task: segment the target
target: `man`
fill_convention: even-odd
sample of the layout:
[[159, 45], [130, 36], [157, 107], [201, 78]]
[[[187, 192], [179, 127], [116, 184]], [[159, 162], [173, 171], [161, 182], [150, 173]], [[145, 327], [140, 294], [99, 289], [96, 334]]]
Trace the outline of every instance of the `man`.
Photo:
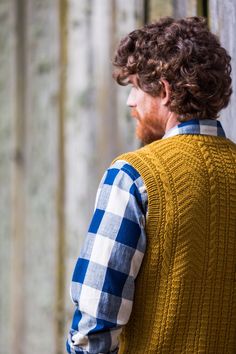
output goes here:
[[130, 33], [121, 41], [114, 59], [114, 77], [118, 83], [132, 86], [127, 104], [131, 109], [131, 114], [137, 121], [137, 135], [146, 145], [139, 150], [120, 156], [105, 173], [98, 191], [95, 212], [82, 250], [74, 271], [71, 293], [76, 309], [67, 345], [68, 353], [123, 353], [127, 354], [160, 353], [235, 353], [236, 347], [236, 145], [226, 138], [218, 118], [220, 110], [227, 106], [231, 94], [230, 57], [214, 35], [210, 33], [203, 18], [194, 17], [177, 20], [166, 18]]

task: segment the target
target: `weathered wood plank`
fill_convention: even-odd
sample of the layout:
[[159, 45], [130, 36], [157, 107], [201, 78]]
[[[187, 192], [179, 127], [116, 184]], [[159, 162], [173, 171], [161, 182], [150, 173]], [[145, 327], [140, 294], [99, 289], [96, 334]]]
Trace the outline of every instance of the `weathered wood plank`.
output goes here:
[[148, 16], [149, 22], [153, 22], [158, 20], [159, 18], [169, 16], [173, 16], [174, 14], [173, 0], [150, 0], [149, 3], [149, 12]]
[[227, 136], [231, 139], [236, 142], [236, 122], [235, 118], [236, 114], [236, 73], [236, 53], [235, 32], [236, 10], [236, 2], [233, 0], [228, 0], [223, 2], [219, 0], [209, 0], [209, 12], [210, 26], [213, 32], [217, 34], [219, 37], [223, 46], [227, 49], [232, 58], [232, 70], [233, 92], [229, 106], [221, 112], [221, 120], [226, 132]]
[[98, 1], [100, 0], [95, 0], [93, 4], [93, 47], [94, 69], [95, 96], [96, 114], [97, 147], [97, 159], [100, 159], [99, 168], [100, 174], [107, 167], [118, 152], [120, 140], [117, 123], [116, 110], [116, 85], [111, 79], [112, 68], [110, 59], [113, 46], [113, 39], [115, 16], [115, 3], [108, 0]]
[[14, 95], [13, 100], [14, 114], [12, 128], [13, 151], [12, 186], [12, 207], [11, 228], [12, 232], [11, 237], [12, 242], [11, 253], [11, 291], [10, 295], [11, 309], [11, 315], [10, 340], [9, 344], [11, 353], [17, 347], [20, 354], [24, 354], [25, 324], [25, 260], [24, 258], [26, 245], [25, 242], [25, 152], [25, 70], [26, 65], [25, 60], [25, 0], [14, 1], [12, 10], [13, 14], [15, 29], [15, 43], [13, 55], [14, 59]]
[[0, 354], [10, 354], [10, 350], [9, 345], [11, 336], [10, 335], [10, 283], [11, 267], [10, 263], [11, 257], [11, 195], [11, 169], [12, 147], [12, 134], [13, 98], [13, 30], [12, 7], [8, 0], [4, 0], [0, 2], [0, 87], [0, 177], [0, 218], [1, 222], [0, 231], [0, 312]]
[[177, 18], [197, 15], [198, 1], [196, 0], [149, 0], [148, 3], [149, 12], [148, 16], [149, 22], [152, 22], [159, 19], [159, 18], [169, 16]]
[[69, 289], [73, 270], [80, 247], [88, 226], [88, 220], [92, 210], [94, 199], [94, 195], [97, 185], [98, 175], [97, 177], [96, 148], [96, 135], [95, 122], [96, 116], [94, 100], [94, 89], [92, 47], [92, 16], [91, 1], [75, 0], [70, 0], [68, 4], [68, 42], [67, 46], [68, 50], [67, 83], [67, 90], [66, 109], [67, 115], [65, 123], [65, 146], [66, 168], [66, 199], [65, 203], [66, 223], [66, 239], [67, 243], [66, 262], [66, 328], [64, 338], [66, 337], [70, 326], [74, 309], [69, 297]]
[[[93, 0], [88, 1], [78, 0], [70, 0], [68, 11], [68, 56], [67, 79], [67, 118], [65, 123], [66, 151], [66, 228], [67, 252], [66, 261], [67, 267], [66, 288], [68, 294], [73, 269], [84, 237], [87, 231], [89, 220], [92, 214], [96, 191], [100, 179], [104, 171], [115, 156], [123, 151], [135, 148], [133, 120], [129, 117], [126, 105], [127, 89], [118, 87], [112, 79], [112, 59], [115, 46], [122, 36], [139, 25], [143, 24], [143, 1], [128, 1], [121, 0], [112, 2], [108, 0]], [[66, 313], [67, 324], [66, 326], [67, 332], [71, 322], [73, 307], [67, 294]]]
[[57, 354], [63, 354], [65, 350], [65, 341], [64, 337], [65, 327], [65, 271], [66, 267], [65, 262], [65, 248], [66, 244], [65, 225], [65, 180], [66, 176], [65, 165], [65, 129], [66, 107], [66, 84], [67, 50], [67, 25], [68, 15], [67, 17], [68, 4], [67, 0], [59, 0], [59, 15], [60, 57], [59, 61], [60, 65], [59, 86], [59, 101], [58, 138], [58, 168], [57, 197], [57, 236], [56, 259], [56, 287], [55, 310], [56, 315], [55, 328], [55, 345]]
[[[120, 134], [120, 141], [118, 153], [120, 153], [128, 151], [133, 150], [139, 146], [139, 142], [137, 140], [135, 136], [135, 121], [131, 118], [129, 109], [126, 104], [130, 88], [129, 86], [125, 87], [121, 87], [116, 84], [116, 97], [117, 101], [116, 116], [119, 134]], [[144, 25], [144, 0], [139, 0], [137, 1], [133, 0], [128, 2], [124, 0], [117, 1], [116, 16], [116, 31], [114, 34], [114, 49], [119, 42], [122, 37], [126, 35], [133, 30]], [[111, 54], [111, 58], [113, 58], [114, 50]]]
[[25, 290], [24, 294], [25, 304], [25, 336], [22, 341], [25, 354], [33, 352], [38, 353], [50, 352], [54, 354], [56, 343], [54, 336], [56, 316], [55, 308], [56, 296], [56, 262], [58, 230], [57, 211], [57, 202], [59, 183], [59, 161], [58, 157], [59, 139], [58, 113], [59, 71], [59, 25], [58, 2], [32, 0], [27, 2], [25, 23], [26, 27], [26, 41], [25, 45], [26, 61], [26, 102], [25, 106], [26, 120], [25, 193], [25, 255], [24, 259], [25, 267]]
[[197, 14], [197, 9], [198, 7], [197, 0], [180, 0], [182, 1], [177, 0], [173, 0], [173, 14], [175, 18], [187, 17], [192, 16], [196, 16]]

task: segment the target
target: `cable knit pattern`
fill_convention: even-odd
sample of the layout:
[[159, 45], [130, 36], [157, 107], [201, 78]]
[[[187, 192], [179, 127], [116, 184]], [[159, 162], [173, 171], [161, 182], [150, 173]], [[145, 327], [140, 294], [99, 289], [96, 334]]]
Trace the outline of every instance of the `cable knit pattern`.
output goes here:
[[236, 180], [236, 145], [224, 137], [197, 135], [180, 135], [155, 142], [134, 152], [122, 155], [118, 159], [127, 160], [141, 175], [148, 190], [148, 217], [146, 225], [147, 241], [147, 249], [141, 269], [137, 279], [134, 305], [130, 320], [121, 337], [120, 354], [188, 353], [227, 354], [236, 353]]

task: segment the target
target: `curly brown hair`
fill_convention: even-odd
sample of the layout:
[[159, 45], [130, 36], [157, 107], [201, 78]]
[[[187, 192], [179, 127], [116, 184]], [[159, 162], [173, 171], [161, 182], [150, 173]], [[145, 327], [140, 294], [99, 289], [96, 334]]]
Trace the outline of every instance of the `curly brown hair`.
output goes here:
[[171, 93], [169, 104], [169, 110], [180, 115], [180, 120], [187, 120], [191, 118], [206, 119], [214, 119], [218, 118], [219, 111], [228, 105], [231, 93], [232, 93], [230, 72], [231, 73], [230, 57], [226, 50], [221, 46], [218, 37], [210, 32], [207, 26], [206, 20], [202, 17], [192, 17], [176, 20], [170, 17], [166, 17], [155, 23], [147, 25], [140, 29], [134, 30], [122, 39], [115, 54], [113, 63], [115, 67], [114, 69], [113, 76], [118, 83], [127, 86], [129, 75], [136, 74], [139, 87], [144, 91], [154, 96], [160, 95], [162, 87], [162, 79], [166, 80], [170, 83]]

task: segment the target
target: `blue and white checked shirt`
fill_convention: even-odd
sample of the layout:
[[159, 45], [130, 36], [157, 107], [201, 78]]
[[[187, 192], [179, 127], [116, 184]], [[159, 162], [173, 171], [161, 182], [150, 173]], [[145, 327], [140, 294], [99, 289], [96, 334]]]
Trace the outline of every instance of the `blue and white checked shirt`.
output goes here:
[[[83, 246], [73, 274], [71, 289], [71, 297], [76, 307], [67, 343], [67, 353], [95, 354], [102, 353], [118, 353], [118, 337], [124, 325], [128, 322], [132, 308], [135, 286], [135, 279], [139, 271], [146, 248], [145, 224], [148, 210], [148, 201], [146, 188], [138, 172], [127, 162], [119, 160], [114, 163], [105, 173], [98, 189], [95, 205], [95, 211]], [[219, 121], [211, 120], [199, 121], [195, 119], [182, 123], [168, 131], [163, 138], [168, 138], [180, 134], [198, 134], [220, 136], [226, 136]]]

